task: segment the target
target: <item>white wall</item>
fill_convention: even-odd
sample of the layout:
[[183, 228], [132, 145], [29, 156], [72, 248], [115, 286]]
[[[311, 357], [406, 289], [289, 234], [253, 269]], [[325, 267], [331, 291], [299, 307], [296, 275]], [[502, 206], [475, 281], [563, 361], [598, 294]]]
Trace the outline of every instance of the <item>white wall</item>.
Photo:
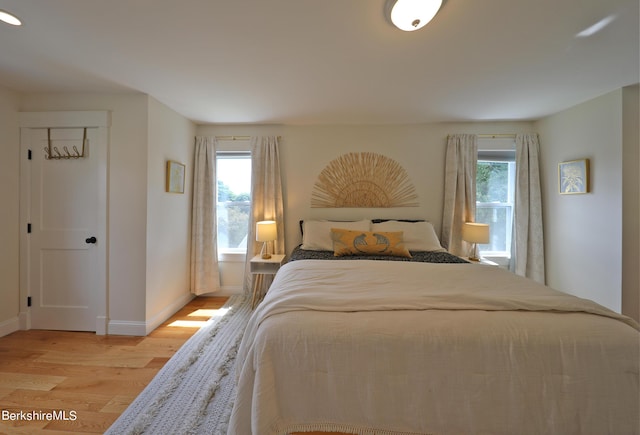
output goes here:
[[623, 283], [622, 292], [622, 313], [640, 321], [640, 124], [640, 85], [623, 88], [623, 226], [623, 260], [622, 279]]
[[[445, 147], [447, 135], [455, 133], [512, 133], [532, 131], [533, 124], [528, 122], [507, 122], [499, 123], [484, 122], [480, 123], [450, 123], [407, 125], [326, 125], [322, 126], [290, 125], [202, 125], [197, 127], [197, 135], [207, 136], [224, 135], [281, 135], [281, 161], [285, 207], [286, 249], [288, 253], [301, 242], [298, 221], [302, 219], [342, 218], [347, 219], [366, 217], [394, 218], [419, 218], [431, 220], [439, 232], [441, 223], [444, 180]], [[418, 195], [419, 207], [384, 209], [331, 209], [310, 207], [311, 191], [318, 175], [330, 161], [345, 153], [363, 151], [377, 152], [395, 160], [403, 166], [414, 184]]]
[[[192, 298], [190, 291], [190, 232], [195, 124], [153, 99], [149, 98], [149, 135], [147, 182], [146, 291], [146, 308], [147, 328], [153, 329], [169, 315], [176, 311]], [[166, 160], [172, 160], [185, 164], [185, 190], [183, 194], [165, 192]]]
[[0, 86], [0, 232], [0, 337], [18, 329], [19, 297], [19, 206], [19, 158], [18, 95]]
[[[621, 267], [622, 245], [622, 91], [618, 90], [543, 119], [535, 124], [540, 136], [545, 242], [547, 285], [571, 294], [591, 299], [620, 313], [622, 271]], [[558, 190], [558, 162], [590, 158], [591, 170], [591, 193], [580, 195], [559, 195]]]

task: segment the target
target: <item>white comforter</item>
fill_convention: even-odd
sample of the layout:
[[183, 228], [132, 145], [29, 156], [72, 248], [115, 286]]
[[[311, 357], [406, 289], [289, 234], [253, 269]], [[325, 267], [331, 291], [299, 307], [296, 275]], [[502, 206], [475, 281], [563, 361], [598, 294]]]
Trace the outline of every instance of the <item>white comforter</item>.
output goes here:
[[639, 434], [639, 342], [638, 324], [592, 302], [563, 294], [495, 267], [464, 264], [437, 264], [398, 262], [302, 260], [285, 265], [277, 275], [265, 299], [249, 321], [237, 358], [238, 393], [228, 432], [232, 435], [256, 435], [283, 434], [298, 431], [338, 431], [357, 434]]

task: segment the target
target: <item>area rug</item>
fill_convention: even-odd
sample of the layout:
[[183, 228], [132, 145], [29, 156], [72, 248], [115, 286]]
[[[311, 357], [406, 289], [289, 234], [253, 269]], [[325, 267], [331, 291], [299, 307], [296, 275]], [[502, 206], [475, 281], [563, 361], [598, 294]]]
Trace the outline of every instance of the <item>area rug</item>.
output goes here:
[[250, 299], [238, 295], [230, 298], [217, 315], [213, 317], [182, 346], [157, 374], [152, 381], [105, 433], [113, 435], [132, 434], [152, 434], [156, 435], [171, 434], [226, 434], [228, 424], [236, 393], [235, 377], [233, 368], [238, 347], [251, 312]]

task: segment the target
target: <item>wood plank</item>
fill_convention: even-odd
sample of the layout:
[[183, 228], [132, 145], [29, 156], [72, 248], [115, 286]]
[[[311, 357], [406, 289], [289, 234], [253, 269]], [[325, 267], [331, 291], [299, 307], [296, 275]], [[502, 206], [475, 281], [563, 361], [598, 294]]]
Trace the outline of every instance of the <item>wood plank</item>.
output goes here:
[[36, 347], [39, 349], [56, 349], [66, 345], [78, 346], [84, 344], [119, 345], [124, 345], [135, 346], [146, 337], [122, 336], [111, 335], [103, 336], [98, 336], [94, 333], [88, 332], [53, 331], [45, 330], [30, 330], [26, 331], [17, 331], [0, 339], [0, 349], [13, 349], [17, 348], [30, 349]]
[[0, 377], [0, 388], [7, 389], [21, 389], [34, 390], [49, 391], [58, 385], [66, 379], [65, 377], [44, 375], [38, 375], [19, 373], [3, 373]]
[[[117, 367], [82, 365], [59, 364], [37, 361], [30, 361], [27, 365], [22, 362], [8, 361], [0, 365], [0, 378], [6, 373], [18, 373], [34, 375], [38, 375], [45, 373], [55, 376], [59, 376], [67, 378], [82, 377], [88, 377], [104, 379], [123, 380], [151, 379], [157, 373], [157, 369], [162, 367], [156, 363], [154, 368], [153, 360], [143, 368], [129, 367]], [[168, 358], [160, 357], [159, 361], [168, 361]]]
[[0, 434], [27, 434], [44, 433], [42, 431], [48, 422], [44, 421], [22, 421], [0, 420]]
[[153, 357], [144, 352], [131, 351], [122, 349], [109, 349], [108, 351], [99, 353], [78, 353], [80, 352], [71, 353], [64, 351], [49, 351], [37, 358], [35, 362], [44, 362], [52, 364], [62, 364], [92, 366], [119, 367], [135, 367], [144, 368], [151, 360]]
[[[34, 351], [30, 349], [25, 349], [17, 346], [24, 346], [24, 344], [13, 344], [14, 348], [4, 349], [0, 349], [0, 365], [8, 361], [12, 361], [29, 360], [33, 358], [43, 354], [45, 352], [39, 351]], [[0, 343], [2, 340], [0, 338]]]
[[355, 435], [353, 434], [344, 433], [336, 432], [295, 432], [297, 433], [292, 433], [289, 435]]
[[140, 342], [135, 348], [135, 353], [146, 351], [144, 350], [149, 350], [148, 354], [156, 357], [160, 356], [169, 358], [174, 355], [185, 342], [184, 338], [172, 337], [174, 338], [151, 337], [153, 338], [148, 338]]
[[[77, 393], [60, 390], [47, 391], [21, 390], [14, 390], [11, 394], [3, 398], [2, 402], [4, 409], [27, 409], [24, 404], [31, 404], [29, 409], [73, 409], [77, 411], [92, 411], [97, 412], [109, 404], [109, 398], [103, 394], [88, 394], [78, 395]], [[34, 404], [38, 404], [36, 408]]]
[[170, 358], [168, 357], [155, 357], [157, 358], [153, 358], [153, 359], [145, 368], [153, 369], [157, 369], [161, 368], [168, 362]]
[[113, 396], [111, 400], [102, 408], [101, 407], [100, 412], [115, 414], [119, 415], [124, 412], [129, 405], [137, 396], [137, 394], [132, 395], [119, 395]]
[[[69, 435], [69, 431], [48, 430], [43, 428], [39, 428], [27, 426], [12, 426], [4, 423], [0, 421], [0, 434], [21, 435]], [[76, 435], [93, 435], [93, 433], [85, 432], [74, 431], [73, 434]]]
[[5, 397], [6, 397], [16, 390], [12, 388], [4, 388], [0, 387], [0, 399], [2, 399]]
[[107, 413], [103, 412], [95, 412], [79, 411], [75, 420], [57, 420], [49, 423], [44, 427], [48, 430], [56, 430], [65, 431], [69, 433], [78, 432], [95, 433], [102, 434], [110, 427], [113, 422], [117, 418], [118, 414]]
[[92, 378], [94, 379], [84, 378], [68, 379], [56, 386], [56, 391], [72, 392], [78, 395], [86, 395], [97, 394], [108, 395], [112, 397], [119, 394], [137, 394], [147, 385], [149, 381], [142, 379], [136, 381], [126, 380], [115, 380]]

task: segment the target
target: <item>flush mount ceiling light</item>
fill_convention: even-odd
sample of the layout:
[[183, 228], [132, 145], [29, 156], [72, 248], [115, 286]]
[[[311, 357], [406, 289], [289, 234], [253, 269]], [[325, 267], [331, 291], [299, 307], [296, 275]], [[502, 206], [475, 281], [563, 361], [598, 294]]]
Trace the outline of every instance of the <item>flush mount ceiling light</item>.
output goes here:
[[388, 3], [389, 16], [391, 21], [395, 26], [404, 31], [414, 31], [420, 29], [432, 20], [442, 5], [442, 0], [389, 0]]
[[11, 25], [17, 26], [21, 26], [22, 22], [15, 16], [1, 9], [0, 10], [0, 21], [4, 22]]

